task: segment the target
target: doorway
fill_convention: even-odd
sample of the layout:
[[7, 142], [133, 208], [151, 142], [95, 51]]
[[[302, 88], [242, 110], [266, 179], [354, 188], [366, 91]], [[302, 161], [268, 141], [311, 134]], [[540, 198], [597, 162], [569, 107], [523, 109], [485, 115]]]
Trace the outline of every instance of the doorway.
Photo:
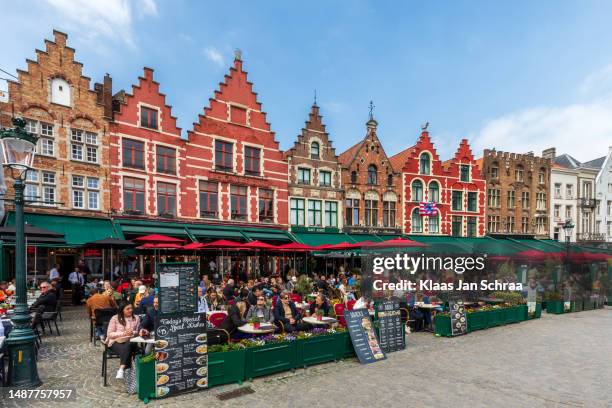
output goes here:
[[61, 275], [61, 285], [63, 289], [71, 289], [71, 285], [68, 279], [69, 275], [75, 270], [76, 260], [76, 255], [68, 255], [56, 254], [56, 261], [59, 265], [59, 271]]

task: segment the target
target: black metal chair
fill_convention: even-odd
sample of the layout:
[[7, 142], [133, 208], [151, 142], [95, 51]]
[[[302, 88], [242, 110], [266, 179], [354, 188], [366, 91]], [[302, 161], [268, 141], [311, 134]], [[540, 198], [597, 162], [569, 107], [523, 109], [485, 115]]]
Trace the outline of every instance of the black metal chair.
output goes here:
[[104, 348], [102, 358], [102, 369], [101, 376], [104, 378], [103, 383], [104, 387], [108, 386], [107, 385], [107, 374], [108, 360], [111, 359], [119, 359], [119, 355], [116, 353], [105, 344], [104, 343]]
[[43, 328], [46, 322], [51, 334], [53, 334], [53, 332], [51, 324], [53, 322], [55, 326], [58, 337], [60, 334], [59, 329], [57, 323], [57, 319], [59, 314], [58, 310], [60, 306], [60, 302], [56, 302], [56, 307], [54, 312], [43, 312], [42, 315], [42, 322]]
[[113, 316], [117, 314], [117, 308], [101, 308], [94, 311], [95, 320], [93, 339], [94, 347], [97, 341], [97, 337], [95, 334], [96, 330], [95, 329], [99, 329], [99, 332], [106, 333], [108, 324]]

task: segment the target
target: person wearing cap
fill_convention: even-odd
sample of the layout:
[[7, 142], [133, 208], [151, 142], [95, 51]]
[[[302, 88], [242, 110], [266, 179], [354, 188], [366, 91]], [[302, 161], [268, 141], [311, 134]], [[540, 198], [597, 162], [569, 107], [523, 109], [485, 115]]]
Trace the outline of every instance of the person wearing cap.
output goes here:
[[140, 285], [136, 294], [134, 298], [134, 308], [138, 309], [143, 298], [147, 296], [148, 296], [148, 289], [145, 285]]

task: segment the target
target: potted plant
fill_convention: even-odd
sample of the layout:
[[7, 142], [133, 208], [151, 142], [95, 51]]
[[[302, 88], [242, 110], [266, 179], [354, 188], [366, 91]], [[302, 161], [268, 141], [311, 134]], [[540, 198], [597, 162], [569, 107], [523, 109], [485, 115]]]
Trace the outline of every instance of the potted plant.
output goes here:
[[313, 284], [310, 278], [306, 275], [300, 275], [295, 285], [295, 286], [294, 290], [304, 298], [306, 295], [310, 294], [312, 290]]
[[317, 321], [322, 321], [323, 319], [323, 310], [319, 309], [317, 309], [316, 312], [316, 317]]
[[254, 317], [250, 319], [249, 322], [253, 327], [256, 330], [260, 328], [261, 322], [259, 318], [260, 317]]

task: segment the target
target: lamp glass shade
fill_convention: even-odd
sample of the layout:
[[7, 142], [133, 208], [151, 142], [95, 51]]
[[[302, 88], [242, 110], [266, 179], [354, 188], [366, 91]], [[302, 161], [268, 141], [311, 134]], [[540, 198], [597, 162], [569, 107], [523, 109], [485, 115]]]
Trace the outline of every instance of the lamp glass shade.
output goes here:
[[3, 164], [6, 166], [17, 169], [24, 170], [32, 167], [34, 159], [36, 145], [29, 140], [21, 138], [9, 137], [0, 139], [0, 143], [2, 148]]

